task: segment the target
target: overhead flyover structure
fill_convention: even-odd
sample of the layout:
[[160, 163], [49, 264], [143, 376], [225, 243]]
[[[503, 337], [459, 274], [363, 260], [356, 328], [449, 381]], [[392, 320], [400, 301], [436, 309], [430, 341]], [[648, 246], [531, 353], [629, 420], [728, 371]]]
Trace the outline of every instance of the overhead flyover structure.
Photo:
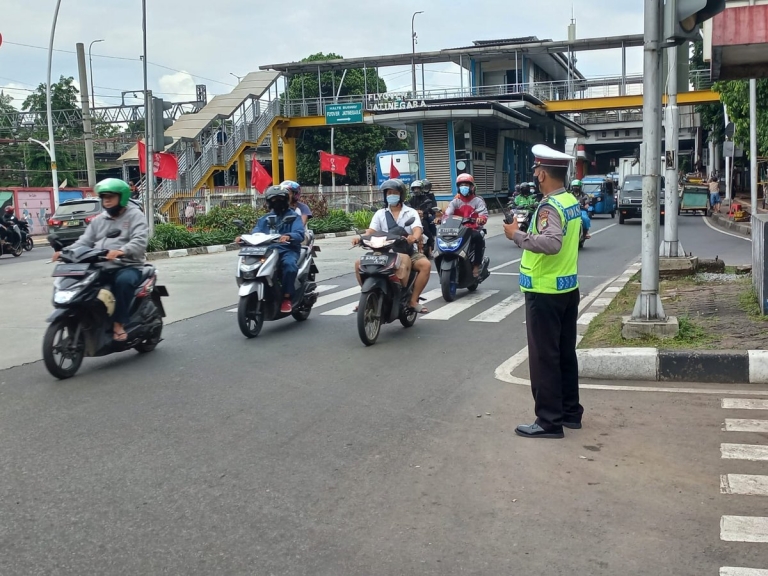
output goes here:
[[[561, 113], [570, 113], [590, 111], [641, 109], [643, 105], [643, 95], [625, 95], [623, 96], [613, 96], [552, 101], [544, 101], [544, 107], [548, 112]], [[697, 90], [678, 94], [678, 105], [684, 106], [698, 105], [719, 102], [719, 94], [711, 90]], [[667, 98], [664, 94], [662, 104], [666, 104]]]

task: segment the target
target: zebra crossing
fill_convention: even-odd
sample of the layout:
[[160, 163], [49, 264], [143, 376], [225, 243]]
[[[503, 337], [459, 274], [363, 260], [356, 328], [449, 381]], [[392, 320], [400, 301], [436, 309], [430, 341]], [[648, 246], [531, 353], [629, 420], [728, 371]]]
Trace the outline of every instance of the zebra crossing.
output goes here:
[[[422, 304], [427, 306], [431, 311], [420, 316], [420, 320], [429, 321], [447, 321], [478, 306], [476, 315], [468, 319], [469, 322], [480, 323], [500, 323], [524, 305], [524, 295], [518, 291], [498, 302], [499, 290], [485, 290], [481, 288], [471, 293], [461, 290], [455, 302], [447, 303], [443, 301], [440, 288], [422, 293]], [[316, 289], [320, 294], [312, 310], [318, 310], [321, 316], [334, 317], [353, 315], [358, 304], [360, 291], [359, 286], [339, 290], [339, 285], [319, 284]], [[227, 312], [236, 312], [238, 308], [231, 308]]]
[[[721, 398], [721, 408], [729, 411], [727, 416], [741, 416], [725, 418], [722, 430], [726, 434], [735, 433], [768, 433], [768, 420], [764, 419], [743, 417], [753, 415], [768, 416], [768, 399]], [[750, 516], [722, 515], [720, 523], [720, 539], [725, 542], [750, 543], [768, 543], [768, 517], [754, 515]], [[768, 475], [729, 473], [720, 476], [720, 494], [753, 497], [768, 496]], [[757, 444], [721, 443], [721, 458], [736, 470], [740, 461], [765, 462], [768, 473], [768, 446]], [[768, 576], [768, 569], [762, 568], [732, 567], [721, 567], [719, 576]], [[765, 502], [755, 502], [755, 510], [765, 509]], [[763, 410], [767, 414], [758, 414]]]

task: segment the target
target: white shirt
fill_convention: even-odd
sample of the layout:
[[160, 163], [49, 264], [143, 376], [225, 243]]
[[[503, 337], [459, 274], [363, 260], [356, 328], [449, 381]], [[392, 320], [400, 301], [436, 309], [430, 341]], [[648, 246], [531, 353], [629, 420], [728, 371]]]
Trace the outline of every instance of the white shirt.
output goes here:
[[[413, 228], [423, 228], [418, 212], [414, 209], [404, 205], [401, 210], [399, 215], [396, 219], [397, 225], [402, 226], [410, 236], [413, 234]], [[392, 212], [388, 208], [378, 210], [374, 215], [368, 228], [381, 232], [388, 232], [386, 212]], [[415, 219], [410, 226], [403, 226], [405, 222], [412, 217]]]
[[[418, 227], [423, 229], [421, 221], [417, 211], [410, 207], [403, 205], [396, 221], [397, 225], [403, 227], [409, 235], [413, 235], [413, 228]], [[387, 218], [386, 213], [392, 211], [388, 208], [378, 210], [374, 215], [370, 224], [371, 229], [381, 232], [388, 232]], [[410, 226], [404, 226], [404, 223], [411, 218], [412, 216], [414, 220]], [[415, 243], [411, 248], [414, 252], [418, 249]]]

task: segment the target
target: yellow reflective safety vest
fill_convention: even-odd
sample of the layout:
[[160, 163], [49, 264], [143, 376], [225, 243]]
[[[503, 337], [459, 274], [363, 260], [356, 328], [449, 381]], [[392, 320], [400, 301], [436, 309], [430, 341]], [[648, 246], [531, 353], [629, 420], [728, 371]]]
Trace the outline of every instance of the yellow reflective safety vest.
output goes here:
[[575, 197], [567, 191], [548, 197], [540, 204], [532, 218], [530, 232], [537, 235], [538, 218], [540, 207], [547, 205], [555, 209], [560, 216], [563, 233], [562, 248], [556, 255], [546, 255], [525, 250], [521, 260], [519, 282], [522, 291], [549, 294], [565, 293], [578, 288], [578, 248], [582, 223], [581, 218], [581, 209]]

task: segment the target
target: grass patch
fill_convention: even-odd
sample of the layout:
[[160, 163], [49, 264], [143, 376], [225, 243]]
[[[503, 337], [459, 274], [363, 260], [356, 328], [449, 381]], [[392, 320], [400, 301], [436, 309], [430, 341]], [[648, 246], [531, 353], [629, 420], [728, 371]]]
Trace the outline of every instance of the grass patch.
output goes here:
[[[677, 318], [681, 329], [674, 339], [662, 339], [650, 336], [629, 340], [622, 338], [622, 316], [630, 316], [640, 291], [639, 273], [634, 276], [616, 296], [608, 307], [591, 322], [578, 348], [649, 347], [672, 349], [710, 349], [714, 340], [711, 331], [706, 329], [706, 320], [692, 319], [687, 316]], [[694, 286], [699, 283], [693, 276], [661, 281], [660, 292]]]
[[752, 320], [765, 322], [768, 321], [768, 316], [761, 314], [760, 304], [757, 293], [753, 286], [749, 283], [739, 294], [738, 300], [740, 309], [746, 313], [748, 317]]

